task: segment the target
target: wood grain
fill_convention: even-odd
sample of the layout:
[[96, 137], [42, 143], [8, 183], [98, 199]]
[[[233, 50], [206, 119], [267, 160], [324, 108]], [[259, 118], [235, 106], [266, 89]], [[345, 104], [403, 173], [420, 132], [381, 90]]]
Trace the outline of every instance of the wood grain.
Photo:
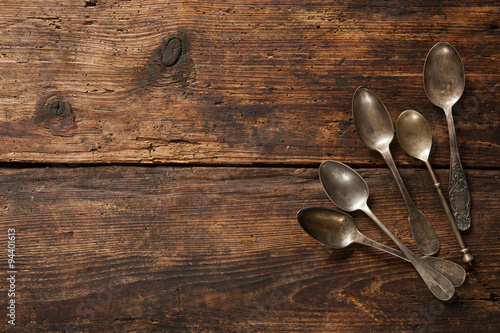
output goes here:
[[[496, 1], [310, 1], [256, 0], [176, 1], [61, 0], [57, 1], [0, 1], [0, 230], [16, 228], [16, 328], [6, 324], [7, 284], [0, 283], [0, 331], [25, 332], [264, 332], [377, 331], [496, 332], [500, 326], [499, 225], [500, 168], [499, 127], [499, 29], [500, 7]], [[355, 133], [351, 115], [351, 98], [357, 86], [367, 85], [384, 101], [394, 122], [404, 109], [417, 109], [428, 119], [434, 138], [431, 160], [446, 194], [449, 162], [448, 134], [443, 112], [427, 101], [422, 84], [423, 63], [428, 50], [439, 41], [448, 41], [459, 50], [466, 72], [466, 90], [453, 110], [460, 153], [471, 192], [472, 229], [462, 235], [477, 260], [452, 303], [437, 302], [410, 265], [398, 259], [357, 244], [343, 250], [330, 250], [303, 233], [295, 219], [296, 211], [307, 206], [332, 206], [320, 186], [316, 168], [323, 159], [336, 159], [357, 168], [370, 186], [370, 207], [411, 250], [416, 251], [407, 222], [407, 213], [393, 178], [378, 154], [365, 148]], [[440, 257], [460, 262], [461, 256], [432, 183], [422, 163], [406, 156], [395, 140], [390, 147], [413, 200], [434, 225], [441, 241]], [[362, 233], [391, 246], [390, 241], [365, 215], [353, 212]], [[0, 236], [0, 247], [6, 252], [7, 238]]]
[[[473, 229], [463, 235], [478, 262], [468, 270], [466, 283], [459, 288], [455, 302], [443, 303], [435, 300], [410, 265], [401, 260], [369, 248], [355, 245], [343, 250], [332, 250], [315, 242], [301, 230], [294, 217], [298, 209], [309, 206], [333, 206], [322, 191], [315, 168], [263, 168], [145, 167], [109, 166], [101, 167], [1, 168], [0, 173], [1, 230], [16, 228], [18, 271], [18, 329], [26, 331], [93, 331], [243, 332], [394, 331], [493, 331], [500, 325], [498, 299], [500, 294], [498, 200], [500, 192], [498, 171], [467, 171], [473, 204]], [[415, 251], [401, 197], [388, 169], [358, 169], [371, 188], [370, 204], [374, 212], [411, 249]], [[439, 257], [459, 262], [461, 256], [426, 170], [402, 168], [402, 175], [418, 207], [422, 209], [436, 229], [442, 244]], [[361, 213], [353, 212], [362, 232], [390, 246], [390, 240]], [[446, 178], [446, 171], [438, 170], [438, 178]], [[1, 237], [0, 248], [6, 248], [6, 238]], [[7, 294], [2, 283], [1, 295]]]
[[[461, 157], [465, 168], [498, 168], [498, 141], [499, 59], [500, 47], [498, 42], [500, 9], [496, 1], [439, 1], [396, 1], [368, 3], [364, 1], [280, 1], [259, 0], [246, 3], [235, 1], [79, 1], [62, 0], [57, 2], [19, 0], [0, 2], [0, 92], [0, 162], [69, 163], [179, 163], [195, 165], [221, 165], [234, 164], [314, 166], [326, 158], [345, 158], [359, 166], [383, 166], [382, 158], [364, 148], [354, 132], [350, 111], [352, 94], [357, 86], [366, 85], [373, 89], [386, 104], [393, 120], [405, 109], [412, 108], [421, 111], [429, 121], [435, 137], [434, 165], [441, 167], [449, 166], [448, 137], [443, 113], [426, 99], [422, 84], [422, 68], [427, 51], [438, 41], [448, 41], [456, 47], [462, 56], [467, 75], [466, 90], [454, 110]], [[164, 66], [161, 60], [165, 42], [174, 36], [182, 40], [182, 56], [173, 66]], [[54, 115], [48, 107], [55, 100], [71, 105], [63, 114]], [[402, 165], [414, 163], [394, 144], [395, 159]]]

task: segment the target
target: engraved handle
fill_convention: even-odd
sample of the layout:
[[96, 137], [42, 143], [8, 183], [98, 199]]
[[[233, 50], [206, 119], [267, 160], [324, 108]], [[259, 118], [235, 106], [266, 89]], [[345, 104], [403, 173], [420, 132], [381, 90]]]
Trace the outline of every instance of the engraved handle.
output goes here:
[[438, 252], [440, 246], [440, 242], [434, 229], [425, 216], [415, 205], [408, 192], [398, 171], [391, 154], [388, 148], [380, 151], [384, 159], [388, 165], [396, 181], [405, 201], [409, 213], [409, 217], [408, 219], [411, 231], [417, 247], [422, 254], [427, 255], [432, 255]]
[[458, 147], [453, 119], [451, 111], [451, 108], [443, 110], [445, 111], [449, 131], [450, 145], [450, 172], [449, 195], [451, 208], [458, 228], [463, 231], [469, 229], [471, 224], [470, 209], [470, 197], [469, 190], [461, 163], [458, 151]]

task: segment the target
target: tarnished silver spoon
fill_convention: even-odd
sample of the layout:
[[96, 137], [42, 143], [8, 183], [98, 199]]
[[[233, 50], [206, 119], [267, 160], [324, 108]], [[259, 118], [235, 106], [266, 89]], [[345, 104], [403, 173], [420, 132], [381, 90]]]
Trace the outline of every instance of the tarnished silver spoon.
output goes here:
[[319, 170], [320, 180], [326, 193], [333, 202], [341, 209], [345, 211], [350, 211], [361, 210], [371, 218], [396, 244], [406, 257], [412, 264], [435, 297], [444, 301], [451, 299], [454, 295], [455, 289], [453, 285], [448, 279], [424, 262], [402, 244], [400, 240], [391, 233], [369, 208], [367, 204], [369, 193], [368, 186], [362, 177], [355, 171], [343, 163], [327, 160], [322, 163]]
[[470, 207], [470, 195], [469, 190], [458, 152], [458, 147], [452, 113], [452, 107], [460, 98], [464, 90], [465, 84], [465, 73], [462, 61], [456, 49], [448, 43], [440, 42], [433, 46], [427, 55], [424, 66], [424, 86], [428, 99], [435, 105], [443, 109], [445, 114], [448, 126], [450, 143], [450, 165], [449, 194], [451, 206], [457, 225], [460, 230], [468, 230], [471, 224]]
[[408, 219], [411, 231], [418, 249], [423, 255], [432, 255], [438, 252], [440, 245], [436, 232], [423, 213], [414, 204], [403, 182], [392, 157], [389, 146], [394, 137], [394, 129], [392, 121], [388, 112], [384, 105], [376, 95], [370, 90], [364, 87], [359, 87], [355, 92], [352, 103], [353, 119], [359, 137], [368, 148], [379, 152], [385, 160], [391, 171], [403, 196], [405, 202], [409, 213]]
[[469, 263], [473, 262], [473, 257], [466, 245], [455, 222], [453, 215], [441, 190], [439, 182], [429, 162], [429, 156], [432, 145], [432, 135], [427, 122], [423, 116], [418, 112], [414, 110], [407, 110], [401, 113], [397, 121], [396, 130], [398, 140], [402, 148], [411, 156], [424, 162], [430, 174], [436, 188], [442, 204], [453, 232], [460, 246], [460, 251], [463, 255], [462, 262]]
[[[355, 220], [349, 215], [343, 212], [337, 210], [321, 207], [309, 207], [300, 210], [297, 215], [298, 222], [304, 231], [317, 241], [334, 249], [341, 249], [346, 247], [353, 243], [363, 244], [386, 252], [407, 261], [409, 261], [402, 252], [393, 248], [377, 242], [362, 234], [358, 229]], [[451, 261], [430, 256], [424, 256], [419, 258], [447, 278], [456, 287], [462, 285], [466, 277], [466, 272], [461, 266]]]

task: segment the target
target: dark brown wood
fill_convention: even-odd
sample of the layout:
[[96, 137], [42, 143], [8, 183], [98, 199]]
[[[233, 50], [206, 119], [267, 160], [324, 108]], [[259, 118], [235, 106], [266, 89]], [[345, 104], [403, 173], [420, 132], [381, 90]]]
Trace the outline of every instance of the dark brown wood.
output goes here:
[[[500, 323], [499, 171], [499, 27], [500, 7], [496, 1], [251, 1], [118, 1], [112, 0], [56, 1], [0, 1], [0, 227], [0, 247], [4, 253], [0, 287], [0, 331], [33, 332], [47, 331], [118, 332], [266, 332], [399, 331], [476, 332], [497, 331]], [[337, 159], [358, 169], [371, 187], [370, 205], [383, 222], [415, 252], [401, 195], [381, 157], [365, 148], [355, 133], [351, 117], [351, 98], [358, 85], [367, 85], [384, 101], [394, 122], [405, 108], [419, 110], [429, 122], [435, 140], [431, 158], [446, 194], [448, 181], [449, 145], [444, 113], [427, 100], [422, 85], [423, 64], [428, 50], [439, 41], [451, 42], [461, 54], [466, 72], [466, 90], [454, 109], [460, 155], [468, 178], [472, 202], [472, 229], [462, 235], [477, 260], [452, 303], [437, 302], [410, 265], [389, 255], [356, 245], [344, 250], [331, 250], [315, 242], [301, 230], [294, 218], [298, 209], [309, 206], [332, 206], [320, 186], [316, 168], [323, 159]], [[442, 244], [439, 256], [459, 263], [461, 256], [424, 164], [407, 156], [394, 139], [391, 149], [412, 197], [436, 228]], [[7, 325], [7, 229], [16, 228], [16, 328]], [[361, 213], [354, 212], [360, 229], [367, 235], [390, 246], [389, 238]]]
[[[316, 165], [325, 158], [346, 158], [358, 165], [379, 166], [384, 164], [377, 155], [365, 149], [355, 134], [351, 118], [351, 98], [357, 85], [367, 85], [385, 101], [394, 122], [403, 110], [410, 108], [420, 110], [428, 120], [435, 136], [436, 149], [432, 157], [436, 165], [446, 167], [449, 163], [447, 131], [443, 113], [426, 99], [422, 83], [422, 71], [426, 53], [437, 41], [448, 41], [457, 48], [463, 59], [467, 75], [466, 92], [454, 110], [461, 157], [465, 167], [482, 168], [498, 167], [498, 107], [500, 54], [498, 20], [500, 10], [496, 1], [468, 2], [445, 1], [401, 2], [332, 1], [290, 2], [262, 0], [248, 4], [237, 1], [215, 3], [211, 1], [181, 2], [150, 0], [140, 2], [103, 0], [91, 2], [63, 0], [56, 3], [26, 1], [0, 2], [0, 50], [1, 95], [0, 102], [1, 136], [0, 161], [11, 162], [119, 163], [260, 164]], [[55, 98], [71, 105], [72, 111], [60, 116], [47, 111], [47, 101]], [[179, 59], [165, 60], [166, 42], [180, 40]], [[395, 143], [396, 160], [403, 164], [411, 163]]]
[[[18, 326], [28, 331], [60, 331], [68, 329], [98, 331], [159, 330], [180, 332], [259, 331], [310, 332], [327, 331], [409, 331], [428, 328], [434, 331], [493, 331], [500, 323], [500, 310], [497, 303], [500, 292], [500, 251], [498, 215], [499, 175], [497, 171], [468, 171], [473, 203], [473, 229], [463, 235], [478, 262], [468, 270], [467, 282], [458, 289], [456, 300], [448, 305], [435, 300], [411, 266], [401, 260], [369, 248], [355, 245], [343, 250], [332, 250], [316, 242], [301, 230], [294, 217], [298, 209], [312, 205], [333, 207], [322, 191], [315, 169], [271, 168], [189, 168], [108, 166], [103, 167], [0, 169], [1, 230], [16, 228], [18, 271]], [[401, 196], [387, 169], [359, 169], [371, 188], [370, 204], [377, 216], [414, 251]], [[439, 257], [460, 262], [461, 256], [426, 170], [401, 169], [402, 175], [418, 205], [426, 214], [438, 232], [442, 245]], [[390, 246], [390, 240], [366, 217], [355, 211], [360, 231]], [[2, 236], [0, 246], [6, 249], [6, 239]], [[439, 170], [438, 177], [446, 177], [445, 172]]]

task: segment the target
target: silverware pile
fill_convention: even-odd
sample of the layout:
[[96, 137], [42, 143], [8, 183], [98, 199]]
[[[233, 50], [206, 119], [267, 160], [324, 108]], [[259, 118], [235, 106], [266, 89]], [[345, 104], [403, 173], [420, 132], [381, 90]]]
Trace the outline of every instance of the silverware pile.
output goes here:
[[[460, 265], [444, 259], [433, 257], [439, 250], [440, 242], [434, 229], [425, 216], [415, 205], [408, 192], [393, 160], [389, 147], [394, 137], [394, 126], [385, 105], [372, 91], [365, 87], [359, 87], [354, 94], [352, 103], [353, 121], [357, 132], [361, 140], [367, 147], [380, 153], [391, 171], [401, 192], [407, 207], [409, 215], [408, 220], [412, 234], [418, 249], [424, 256], [418, 257], [405, 246], [375, 215], [367, 205], [369, 193], [368, 185], [356, 171], [341, 162], [330, 160], [324, 161], [319, 168], [319, 177], [324, 190], [332, 202], [340, 209], [348, 212], [360, 210], [366, 214], [387, 234], [398, 247], [399, 251], [368, 238], [359, 232], [353, 218], [341, 211], [319, 207], [311, 207], [300, 210], [297, 215], [298, 222], [305, 232], [321, 243], [336, 249], [343, 248], [352, 243], [359, 243], [374, 247], [404, 259], [412, 264], [435, 297], [444, 301], [451, 299], [455, 293], [455, 289], [465, 281], [466, 273]], [[453, 120], [451, 112], [453, 106], [462, 95], [465, 84], [465, 73], [461, 59], [457, 51], [448, 43], [440, 42], [429, 50], [424, 66], [424, 89], [430, 101], [444, 110], [448, 124], [450, 141], [450, 180], [449, 193], [451, 209], [440, 188], [440, 184], [429, 163], [429, 156], [432, 144], [432, 135], [426, 120], [421, 114], [413, 110], [407, 110], [401, 113], [396, 123], [396, 133], [401, 147], [411, 156], [424, 162], [430, 173], [453, 232], [457, 239], [463, 262], [471, 264], [473, 257], [461, 237], [460, 230], [467, 230], [471, 224], [469, 191], [459, 156]]]

